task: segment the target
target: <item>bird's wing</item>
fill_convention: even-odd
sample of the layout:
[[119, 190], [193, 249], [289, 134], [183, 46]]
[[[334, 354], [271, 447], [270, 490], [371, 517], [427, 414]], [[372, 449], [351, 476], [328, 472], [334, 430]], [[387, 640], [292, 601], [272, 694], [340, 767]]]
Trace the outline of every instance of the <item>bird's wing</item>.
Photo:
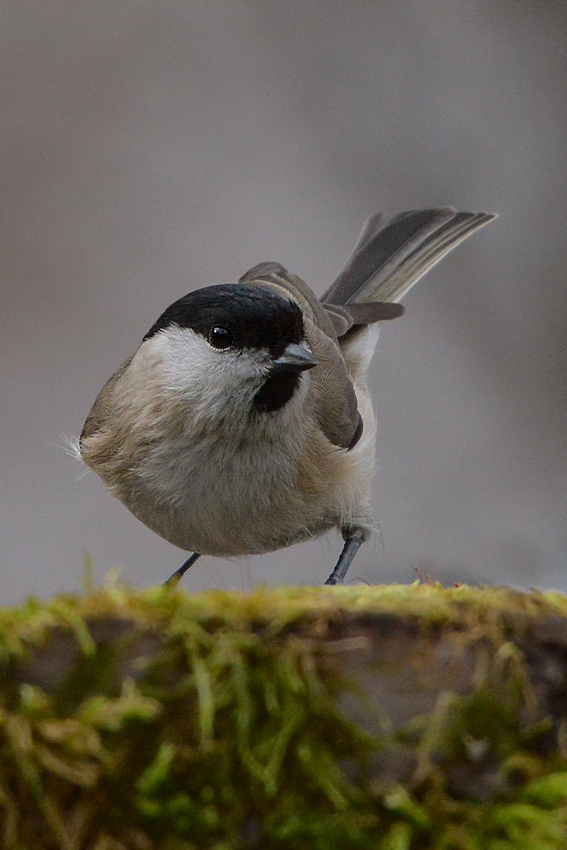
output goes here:
[[[351, 448], [360, 435], [360, 420], [355, 392], [339, 346], [333, 318], [306, 284], [298, 277], [290, 273], [278, 263], [265, 262], [254, 267], [240, 279], [238, 283], [264, 287], [285, 298], [292, 298], [303, 311], [306, 339], [319, 365], [310, 372], [311, 390], [308, 401], [308, 409], [318, 423], [325, 436], [335, 445], [345, 448]], [[343, 322], [352, 324], [351, 314], [344, 314], [349, 317]]]

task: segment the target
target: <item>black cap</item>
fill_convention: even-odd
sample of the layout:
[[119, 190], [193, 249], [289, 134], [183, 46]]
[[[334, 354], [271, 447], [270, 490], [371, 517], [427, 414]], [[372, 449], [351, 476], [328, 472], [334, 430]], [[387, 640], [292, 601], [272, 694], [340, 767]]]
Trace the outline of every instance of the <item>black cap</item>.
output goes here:
[[280, 356], [289, 343], [300, 343], [304, 337], [303, 316], [298, 304], [261, 287], [238, 284], [222, 284], [197, 290], [186, 295], [169, 306], [145, 335], [144, 341], [170, 326], [191, 329], [208, 339], [213, 327], [227, 328], [231, 336], [231, 348], [267, 348], [275, 358]]

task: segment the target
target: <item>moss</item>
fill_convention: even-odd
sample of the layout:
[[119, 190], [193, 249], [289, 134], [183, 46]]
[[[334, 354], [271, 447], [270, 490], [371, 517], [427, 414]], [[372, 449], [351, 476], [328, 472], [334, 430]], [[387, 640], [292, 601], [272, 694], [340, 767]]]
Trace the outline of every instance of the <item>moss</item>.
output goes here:
[[412, 586], [260, 589], [250, 594], [214, 591], [192, 595], [169, 587], [136, 591], [112, 581], [102, 589], [0, 611], [0, 845], [6, 849], [100, 850], [285, 848], [323, 850], [330, 848], [543, 850], [567, 847], [567, 755], [565, 751], [564, 646], [567, 600], [559, 594], [521, 593], [504, 588]]

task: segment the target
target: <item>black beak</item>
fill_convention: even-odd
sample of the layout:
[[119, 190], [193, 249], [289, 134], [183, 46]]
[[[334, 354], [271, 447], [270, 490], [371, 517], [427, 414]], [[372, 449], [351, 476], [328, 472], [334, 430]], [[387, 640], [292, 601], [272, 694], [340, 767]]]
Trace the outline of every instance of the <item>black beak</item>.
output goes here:
[[272, 362], [270, 377], [279, 377], [287, 375], [296, 374], [302, 371], [313, 368], [317, 365], [317, 361], [313, 356], [307, 346], [293, 343], [289, 343], [286, 347], [282, 355]]

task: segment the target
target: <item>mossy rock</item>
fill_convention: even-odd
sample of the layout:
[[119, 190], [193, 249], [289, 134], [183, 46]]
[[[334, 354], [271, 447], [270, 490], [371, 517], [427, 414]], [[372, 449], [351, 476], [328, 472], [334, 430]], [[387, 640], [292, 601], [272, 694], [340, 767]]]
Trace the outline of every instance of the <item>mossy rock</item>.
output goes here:
[[304, 850], [426, 850], [431, 847], [464, 850], [553, 850], [567, 847], [567, 600], [560, 594], [415, 584], [410, 586], [260, 589], [250, 594], [214, 591], [192, 595], [169, 587], [136, 591], [113, 582], [102, 589], [0, 611], [1, 702], [0, 707], [0, 846], [9, 850], [168, 850], [264, 848]]

